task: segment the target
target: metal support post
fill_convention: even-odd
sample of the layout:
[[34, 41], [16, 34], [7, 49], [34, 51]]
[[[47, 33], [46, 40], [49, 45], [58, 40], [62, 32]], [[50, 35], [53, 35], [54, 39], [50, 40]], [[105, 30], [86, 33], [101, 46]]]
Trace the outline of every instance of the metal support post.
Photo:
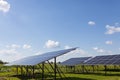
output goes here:
[[44, 61], [42, 64], [42, 80], [44, 80]]
[[57, 72], [56, 69], [57, 71], [56, 67], [57, 69], [56, 62], [56, 56], [54, 59], [54, 80], [56, 80], [56, 74]]

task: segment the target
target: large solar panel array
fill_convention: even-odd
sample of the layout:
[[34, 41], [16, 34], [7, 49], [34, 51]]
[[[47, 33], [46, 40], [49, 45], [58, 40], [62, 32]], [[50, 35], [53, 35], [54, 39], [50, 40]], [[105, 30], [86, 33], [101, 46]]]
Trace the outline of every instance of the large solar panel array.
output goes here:
[[82, 64], [86, 61], [90, 59], [92, 57], [81, 57], [79, 58], [72, 58], [65, 61], [61, 63], [62, 65], [73, 66], [80, 64]]
[[46, 61], [54, 58], [55, 57], [57, 57], [64, 54], [76, 49], [77, 48], [70, 48], [72, 49], [67, 49], [58, 51], [50, 52], [39, 55], [28, 57], [15, 61], [12, 62], [7, 65], [35, 65]]
[[106, 55], [102, 56], [97, 56], [91, 59], [84, 63], [84, 64], [91, 65], [120, 65], [120, 55]]

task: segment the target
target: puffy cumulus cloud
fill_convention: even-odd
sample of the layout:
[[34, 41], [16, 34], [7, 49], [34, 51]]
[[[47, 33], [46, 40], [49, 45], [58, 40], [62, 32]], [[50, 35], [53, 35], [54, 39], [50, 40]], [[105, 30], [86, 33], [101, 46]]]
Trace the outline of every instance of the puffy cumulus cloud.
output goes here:
[[4, 61], [9, 62], [17, 60], [22, 58], [25, 57], [24, 54], [23, 54], [18, 51], [14, 49], [2, 49], [4, 50], [0, 50], [0, 58]]
[[48, 40], [45, 44], [45, 48], [55, 48], [60, 46], [60, 43], [58, 41]]
[[12, 48], [6, 48], [4, 49], [0, 49], [0, 58], [4, 61], [8, 62], [13, 61], [19, 59], [23, 57], [21, 53], [17, 50]]
[[1, 51], [0, 49], [0, 54], [3, 55], [9, 55], [16, 54], [18, 52], [14, 49], [2, 49]]
[[98, 47], [94, 47], [93, 50], [98, 50]]
[[[82, 49], [77, 48], [77, 49], [70, 52], [71, 53], [73, 53], [74, 55], [74, 53], [83, 55], [88, 54], [87, 52]], [[72, 48], [73, 47], [70, 47], [66, 49]]]
[[20, 49], [24, 48], [22, 49], [27, 49], [31, 48], [31, 45], [26, 44], [22, 45], [14, 44], [10, 44], [12, 45], [7, 45], [6, 48], [13, 49], [22, 48]]
[[47, 52], [42, 51], [38, 51], [37, 53], [36, 51], [34, 55], [38, 55], [46, 53]]
[[10, 4], [5, 0], [0, 0], [0, 11], [4, 12], [4, 13], [8, 12], [10, 8]]
[[91, 56], [91, 54], [88, 54], [88, 52], [82, 49], [79, 48], [75, 50], [63, 55], [59, 57], [58, 56], [58, 61], [60, 61], [61, 62], [71, 58], [82, 57]]
[[89, 20], [88, 25], [93, 26], [96, 24], [94, 21], [90, 21]]
[[25, 44], [23, 45], [23, 49], [30, 49], [31, 47], [31, 45]]
[[105, 43], [109, 45], [112, 45], [114, 43], [111, 41], [106, 41]]
[[106, 30], [105, 34], [112, 34], [120, 32], [120, 27], [116, 27], [116, 25], [114, 26], [106, 25], [107, 32]]
[[12, 49], [20, 48], [22, 46], [15, 44], [11, 44], [13, 45], [8, 45], [5, 47], [10, 48], [14, 48]]
[[73, 48], [71, 47], [67, 45], [63, 47], [66, 49], [68, 49]]
[[94, 47], [93, 50], [95, 50], [97, 52], [101, 53], [105, 52], [105, 50], [97, 47]]
[[[77, 48], [76, 50], [69, 52], [71, 53], [75, 53], [82, 54], [86, 54], [87, 52], [82, 49]], [[68, 46], [64, 46], [65, 49], [68, 49], [73, 48], [71, 47], [67, 45]]]
[[[13, 61], [18, 60], [25, 57], [24, 55], [23, 57], [23, 55], [19, 53], [20, 54], [16, 54], [3, 57], [6, 59], [3, 59], [4, 61], [9, 62]], [[14, 59], [13, 60], [13, 58], [14, 58]]]
[[[12, 61], [22, 58], [26, 56], [28, 56], [28, 54], [24, 54], [27, 52], [29, 53], [32, 51], [28, 52], [30, 50], [27, 49], [31, 48], [31, 45], [26, 44], [22, 45], [14, 44], [10, 44], [12, 45], [2, 46], [1, 45], [0, 54], [0, 59], [1, 59], [8, 62], [8, 61]], [[32, 53], [34, 53], [33, 51]], [[14, 59], [13, 60], [13, 58], [14, 58]]]
[[87, 52], [82, 49], [77, 49], [73, 51], [72, 52], [80, 54], [86, 54]]
[[104, 53], [111, 54], [112, 52], [113, 51], [106, 50], [101, 48], [95, 47], [94, 46], [93, 50], [99, 53]]

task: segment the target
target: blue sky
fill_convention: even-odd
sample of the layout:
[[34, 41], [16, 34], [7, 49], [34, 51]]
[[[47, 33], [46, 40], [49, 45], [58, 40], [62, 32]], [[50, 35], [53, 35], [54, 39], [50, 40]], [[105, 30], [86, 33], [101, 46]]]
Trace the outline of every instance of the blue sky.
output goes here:
[[45, 52], [58, 50], [73, 47], [79, 47], [74, 53], [70, 53], [65, 56], [62, 56], [62, 60], [64, 60], [71, 57], [92, 56], [98, 55], [119, 54], [120, 52], [120, 36], [119, 38], [120, 32], [120, 9], [119, 11], [120, 5], [120, 1], [118, 0], [86, 0], [0, 0], [0, 59], [6, 61], [11, 61], [27, 56], [35, 55], [40, 54]]

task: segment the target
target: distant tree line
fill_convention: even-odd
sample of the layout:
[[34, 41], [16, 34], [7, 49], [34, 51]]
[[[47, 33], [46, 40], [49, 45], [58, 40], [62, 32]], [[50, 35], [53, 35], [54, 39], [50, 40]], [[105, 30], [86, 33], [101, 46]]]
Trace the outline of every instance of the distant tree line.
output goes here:
[[0, 59], [0, 64], [7, 64], [9, 62], [4, 62], [1, 60]]

